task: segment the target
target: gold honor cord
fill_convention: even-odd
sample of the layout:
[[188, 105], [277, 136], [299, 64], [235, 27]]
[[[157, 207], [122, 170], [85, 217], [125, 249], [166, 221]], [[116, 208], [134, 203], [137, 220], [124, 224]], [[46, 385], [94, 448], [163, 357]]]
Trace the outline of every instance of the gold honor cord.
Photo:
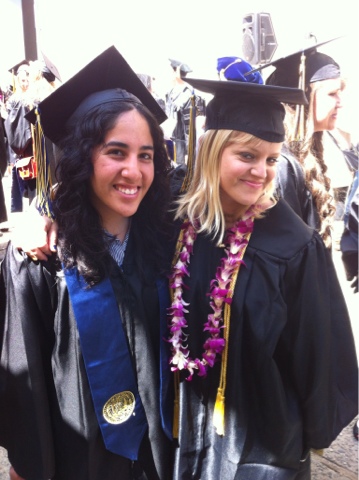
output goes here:
[[[227, 374], [229, 341], [231, 309], [230, 304], [225, 303], [224, 310], [224, 332], [225, 346], [222, 355], [220, 379], [216, 399], [213, 416], [213, 424], [216, 429], [218, 435], [224, 436], [225, 430], [225, 424], [224, 420], [225, 416], [225, 397]], [[227, 298], [232, 298], [233, 296], [241, 264], [243, 258], [251, 236], [251, 232], [243, 236], [247, 239], [247, 243], [243, 245], [238, 263], [232, 277]]]
[[[228, 360], [228, 353], [230, 326], [231, 306], [225, 302], [224, 311], [224, 332], [225, 346], [222, 354], [220, 378], [213, 415], [213, 425], [216, 429], [217, 434], [224, 436], [225, 429], [224, 431], [225, 424], [224, 420], [225, 414], [225, 399], [226, 383]], [[179, 429], [179, 388], [180, 380], [179, 371], [177, 370], [174, 375], [174, 408], [173, 431], [173, 437], [178, 439]], [[242, 260], [249, 242], [252, 231], [243, 236], [247, 241], [247, 243], [243, 245], [237, 265], [232, 277], [227, 298], [232, 298], [233, 296]], [[181, 230], [177, 243], [176, 251], [181, 251], [179, 250], [183, 237], [183, 230]], [[171, 300], [173, 303], [173, 289], [170, 290]], [[174, 258], [173, 266], [177, 261], [178, 255]]]

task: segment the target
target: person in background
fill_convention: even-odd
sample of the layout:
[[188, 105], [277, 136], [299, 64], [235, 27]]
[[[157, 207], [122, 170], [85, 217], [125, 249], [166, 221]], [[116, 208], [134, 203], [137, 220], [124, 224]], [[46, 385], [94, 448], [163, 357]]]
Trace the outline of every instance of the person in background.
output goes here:
[[[153, 91], [152, 86], [152, 77], [147, 74], [138, 74], [137, 75], [152, 95], [153, 95], [157, 102], [164, 111], [166, 111], [166, 106], [165, 102], [157, 93]], [[171, 164], [174, 165], [174, 141], [169, 137], [167, 132], [165, 135], [165, 145], [167, 152], [168, 159]]]
[[175, 454], [174, 480], [185, 480], [189, 478], [239, 480], [257, 479], [266, 480], [306, 480], [310, 478], [310, 450], [326, 448], [355, 416], [358, 408], [358, 371], [353, 336], [346, 306], [338, 281], [332, 259], [318, 232], [304, 223], [283, 200], [274, 200], [276, 167], [285, 136], [283, 103], [306, 104], [303, 91], [244, 82], [191, 79], [187, 80], [195, 89], [215, 95], [206, 108], [206, 132], [201, 140], [192, 179], [187, 190], [178, 200], [176, 217], [179, 227], [178, 241], [170, 278], [172, 304], [169, 310], [169, 341], [172, 349], [171, 366], [175, 373], [175, 399], [174, 434], [178, 442]]
[[165, 100], [160, 97], [153, 89], [153, 79], [150, 75], [146, 74], [138, 73], [137, 75], [146, 87], [154, 97], [158, 103], [165, 112], [166, 109]]
[[[287, 104], [287, 117], [286, 124], [287, 130], [285, 148], [298, 159], [304, 171], [307, 195], [303, 205], [303, 217], [307, 223], [318, 230], [328, 248], [332, 247], [332, 232], [335, 219], [342, 219], [345, 198], [354, 174], [349, 169], [341, 150], [328, 133], [335, 130], [342, 105], [342, 92], [345, 87], [345, 81], [342, 77], [339, 66], [333, 58], [316, 50], [327, 41], [282, 58], [263, 66], [262, 70], [270, 65], [276, 68], [266, 80], [266, 85], [303, 88], [309, 100], [309, 106], [293, 108]], [[347, 140], [342, 135], [341, 142], [347, 144]]]
[[345, 269], [347, 280], [351, 282], [354, 293], [358, 293], [358, 229], [359, 215], [358, 211], [359, 207], [359, 189], [358, 166], [357, 167], [353, 181], [350, 187], [344, 211], [344, 230], [340, 242], [340, 248], [342, 255], [342, 259]]
[[30, 67], [30, 62], [21, 62], [19, 67], [14, 67], [10, 70], [15, 73], [14, 78], [15, 86], [12, 94], [8, 99], [6, 103], [6, 116], [4, 124], [10, 155], [10, 162], [12, 166], [11, 175], [11, 213], [23, 212], [23, 198], [27, 198], [29, 203], [36, 197], [36, 179], [34, 178], [25, 181], [19, 175], [16, 168], [16, 163], [25, 158], [30, 158], [33, 154], [32, 134], [31, 127], [25, 116], [32, 107], [31, 97], [29, 91], [31, 82]]
[[167, 278], [162, 275], [168, 269], [167, 245], [168, 162], [159, 125], [167, 116], [116, 49], [110, 47], [39, 104], [40, 118], [32, 110], [28, 117], [31, 122], [40, 121], [45, 136], [61, 147], [62, 152], [58, 167], [58, 182], [54, 197], [47, 197], [59, 226], [57, 255], [45, 262], [31, 261], [10, 243], [1, 266], [0, 283], [0, 444], [8, 450], [12, 478], [74, 480], [171, 480], [171, 403], [168, 399], [170, 383], [168, 371], [167, 344], [161, 341], [166, 330]]
[[[17, 167], [23, 159], [28, 159], [33, 156], [36, 156], [34, 134], [33, 129], [26, 118], [27, 113], [35, 106], [44, 99], [57, 88], [60, 77], [56, 68], [45, 56], [43, 61], [38, 60], [26, 63], [26, 71], [28, 82], [25, 89], [16, 88], [14, 93], [8, 100], [6, 104], [7, 112], [7, 116], [5, 120], [5, 130], [13, 160], [11, 196], [11, 213], [23, 212], [24, 208], [24, 198], [28, 199], [29, 205], [33, 201], [36, 195], [36, 186], [37, 182], [36, 178], [25, 179], [20, 177]], [[48, 144], [47, 149], [47, 160], [50, 165], [50, 174], [53, 179], [56, 160], [56, 151], [55, 147], [45, 140]], [[19, 69], [25, 67], [22, 64]], [[19, 73], [16, 78], [18, 79]]]
[[13, 93], [17, 93], [20, 95], [28, 90], [30, 83], [30, 62], [26, 61], [22, 61], [11, 69], [11, 71], [14, 77], [14, 86]]
[[186, 64], [174, 59], [169, 59], [171, 68], [173, 71], [173, 86], [166, 94], [166, 112], [168, 119], [164, 125], [165, 136], [173, 139], [175, 152], [174, 157], [174, 161], [176, 165], [182, 165], [187, 162], [189, 145], [190, 113], [191, 105], [191, 98], [195, 94], [196, 101], [196, 116], [203, 116], [205, 111], [204, 101], [200, 97], [196, 96], [194, 90], [186, 81], [187, 74], [192, 72], [191, 68]]
[[[29, 91], [29, 95], [31, 99], [31, 106], [35, 107], [46, 98], [60, 86], [62, 82], [60, 74], [57, 68], [46, 55], [42, 54], [44, 59], [35, 61], [30, 63], [32, 83]], [[46, 146], [46, 161], [49, 167], [49, 172], [52, 184], [56, 183], [55, 171], [58, 160], [59, 152], [55, 144], [47, 138], [44, 139]]]

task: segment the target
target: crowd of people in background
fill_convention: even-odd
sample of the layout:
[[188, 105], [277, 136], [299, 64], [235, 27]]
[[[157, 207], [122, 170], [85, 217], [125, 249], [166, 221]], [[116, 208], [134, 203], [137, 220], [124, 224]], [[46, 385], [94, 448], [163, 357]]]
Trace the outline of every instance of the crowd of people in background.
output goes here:
[[[31, 160], [34, 156], [35, 145], [33, 129], [30, 122], [24, 116], [50, 94], [61, 84], [59, 73], [45, 56], [43, 60], [29, 61], [23, 61], [10, 69], [10, 77], [11, 83], [2, 87], [0, 94], [1, 108], [1, 135], [0, 139], [2, 146], [2, 175], [11, 174], [11, 194], [10, 213], [16, 213], [23, 212], [26, 206], [32, 202], [36, 195], [36, 171], [32, 171], [33, 165]], [[49, 144], [48, 149], [48, 160], [51, 165], [52, 175], [54, 170], [55, 153]], [[8, 218], [8, 212], [0, 217], [0, 222], [6, 222]], [[0, 195], [1, 208], [0, 212], [5, 211], [6, 207], [2, 204]], [[6, 225], [2, 228], [7, 229]]]

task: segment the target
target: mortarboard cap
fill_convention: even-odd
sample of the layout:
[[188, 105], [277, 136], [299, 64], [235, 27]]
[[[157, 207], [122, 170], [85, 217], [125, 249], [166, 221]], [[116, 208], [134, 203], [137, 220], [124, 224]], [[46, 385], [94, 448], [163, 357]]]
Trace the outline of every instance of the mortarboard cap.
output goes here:
[[22, 60], [22, 61], [16, 64], [8, 70], [11, 73], [15, 75], [17, 75], [18, 72], [21, 68], [25, 70], [29, 71], [29, 62], [26, 60]]
[[192, 69], [186, 64], [178, 60], [173, 59], [169, 59], [170, 63], [172, 68], [178, 68], [179, 66], [180, 71], [185, 72], [183, 73], [188, 73], [192, 72]]
[[[39, 104], [37, 109], [40, 115], [42, 128], [45, 136], [49, 138], [52, 142], [57, 143], [64, 136], [67, 127], [76, 117], [76, 121], [87, 112], [99, 104], [114, 101], [114, 94], [118, 100], [139, 101], [148, 108], [157, 119], [159, 123], [163, 122], [167, 117], [155, 99], [115, 47], [111, 46], [56, 90]], [[25, 116], [30, 121], [35, 124], [36, 120], [35, 108]]]
[[307, 100], [303, 91], [298, 89], [264, 85], [237, 81], [220, 81], [190, 78], [188, 81], [195, 89], [215, 95], [206, 107], [206, 130], [213, 129], [222, 129], [237, 130], [252, 134], [257, 137], [270, 142], [284, 142], [285, 132], [283, 123], [285, 112], [282, 103], [299, 104], [307, 104]]
[[45, 79], [51, 82], [55, 81], [55, 78], [59, 80], [61, 83], [61, 77], [59, 72], [55, 65], [51, 62], [49, 58], [42, 52], [42, 56], [45, 64], [42, 70], [42, 73]]
[[275, 67], [274, 72], [267, 78], [266, 85], [273, 85], [296, 88], [299, 84], [300, 76], [300, 70], [302, 55], [305, 54], [305, 69], [304, 88], [306, 90], [310, 83], [323, 80], [339, 78], [341, 74], [339, 65], [329, 56], [317, 51], [317, 48], [341, 37], [338, 37], [313, 45], [281, 58], [264, 65], [250, 72], [261, 70], [270, 66]]

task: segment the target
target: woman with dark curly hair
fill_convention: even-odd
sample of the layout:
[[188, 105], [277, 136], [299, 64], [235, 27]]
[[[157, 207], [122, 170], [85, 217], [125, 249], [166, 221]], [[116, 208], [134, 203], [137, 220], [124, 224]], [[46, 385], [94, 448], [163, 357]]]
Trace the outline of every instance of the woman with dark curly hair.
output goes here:
[[50, 207], [58, 223], [58, 254], [43, 262], [29, 258], [10, 244], [1, 267], [0, 286], [0, 444], [7, 449], [13, 477], [66, 480], [169, 479], [171, 466], [171, 414], [165, 407], [173, 404], [167, 400], [169, 381], [167, 369], [162, 372], [160, 366], [167, 366], [167, 345], [160, 342], [166, 328], [167, 282], [161, 279], [167, 265], [166, 244], [166, 217], [169, 195], [167, 179], [169, 166], [159, 121], [165, 118], [163, 111], [115, 48], [111, 47], [98, 57], [41, 103], [38, 108], [44, 135], [61, 147], [62, 155], [57, 172], [58, 183]]

